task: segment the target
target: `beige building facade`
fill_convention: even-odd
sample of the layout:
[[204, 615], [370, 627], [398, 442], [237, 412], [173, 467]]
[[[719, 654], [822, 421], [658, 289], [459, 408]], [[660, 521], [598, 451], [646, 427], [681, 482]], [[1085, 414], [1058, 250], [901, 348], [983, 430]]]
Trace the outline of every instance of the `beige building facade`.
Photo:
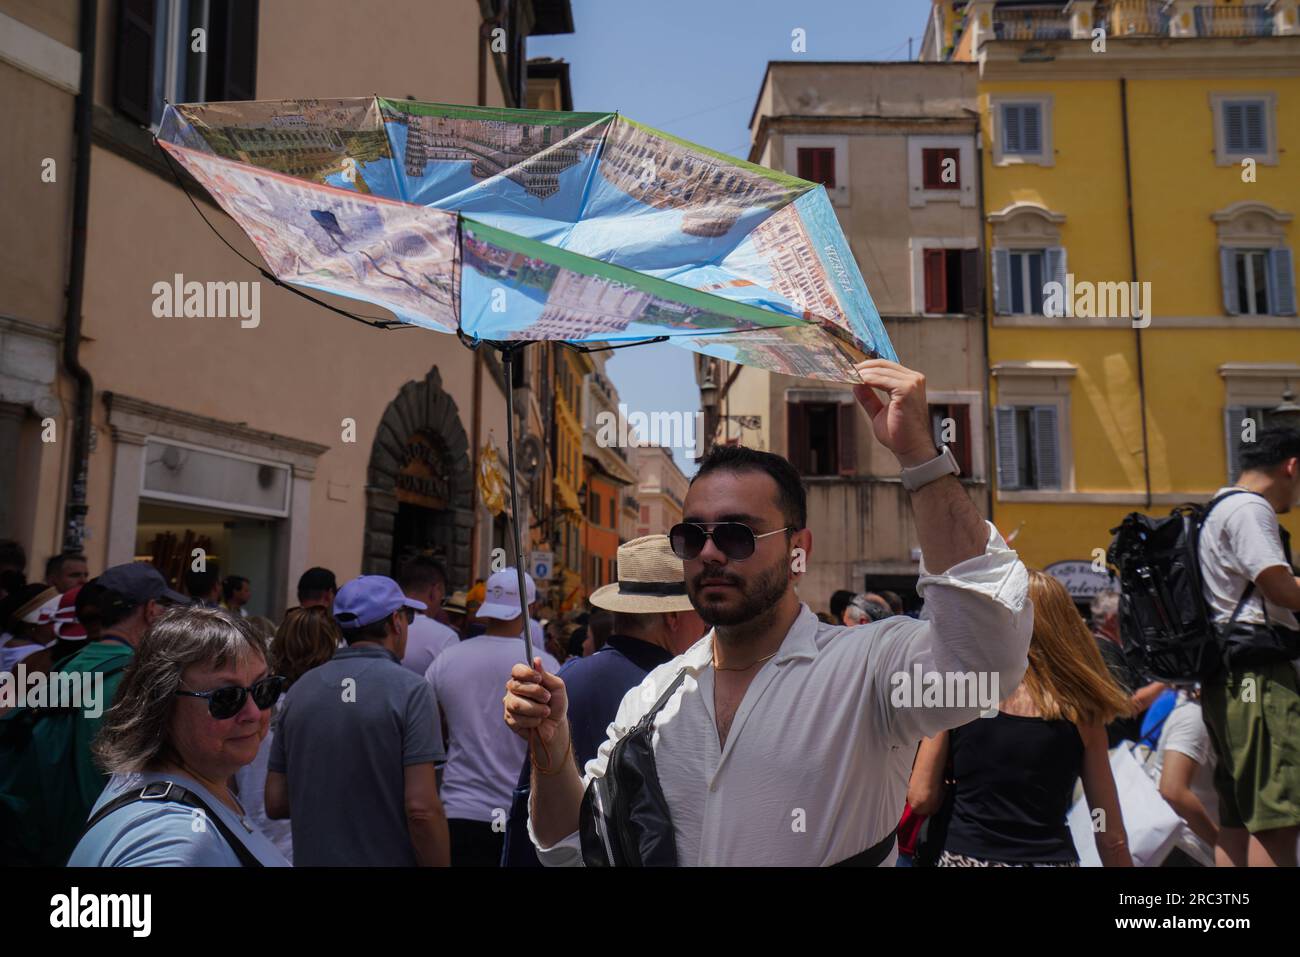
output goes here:
[[[963, 64], [769, 62], [752, 116], [750, 161], [823, 183], [902, 363], [925, 374], [936, 441], [947, 441], [963, 465], [963, 483], [982, 513], [988, 515], [986, 393], [974, 69]], [[873, 439], [870, 423], [849, 390], [700, 358], [696, 370], [712, 441], [751, 446], [787, 456], [805, 478], [813, 546], [800, 594], [815, 609], [824, 610], [836, 589], [892, 588], [913, 604], [918, 552], [914, 523], [894, 458]]]
[[[487, 574], [490, 549], [503, 544], [504, 526], [482, 508], [476, 486], [477, 450], [492, 432], [504, 454], [506, 405], [503, 369], [491, 350], [468, 351], [453, 337], [410, 327], [383, 331], [340, 317], [268, 281], [235, 252], [260, 265], [257, 252], [232, 222], [196, 188], [197, 213], [151, 139], [162, 101], [347, 97], [380, 93], [446, 103], [523, 104], [525, 34], [572, 29], [567, 3], [457, 0], [358, 15], [355, 5], [339, 1], [230, 2], [224, 22], [202, 21], [210, 5], [163, 0], [111, 2], [0, 0], [0, 101], [9, 131], [0, 148], [8, 175], [0, 200], [8, 253], [0, 265], [0, 538], [15, 538], [28, 552], [28, 576], [39, 577], [46, 557], [71, 547], [85, 551], [92, 573], [133, 558], [152, 559], [174, 579], [200, 550], [220, 571], [253, 579], [253, 612], [274, 615], [296, 602], [296, 579], [308, 566], [328, 566], [342, 581], [361, 573], [390, 573], [406, 554], [431, 553], [445, 560], [457, 588]], [[256, 324], [236, 318], [158, 318], [155, 287], [191, 282], [240, 282], [259, 311]], [[74, 117], [90, 66], [88, 180], [78, 192]], [[533, 395], [519, 402], [523, 437], [542, 428]], [[78, 302], [69, 309], [70, 269], [85, 255]], [[505, 52], [493, 52], [485, 36], [502, 23], [510, 38]], [[207, 53], [197, 58], [189, 41], [195, 23], [207, 30]], [[78, 449], [79, 397], [90, 413], [84, 453]], [[73, 225], [80, 205], [87, 226], [84, 250], [78, 251]], [[375, 307], [322, 296], [338, 308], [369, 316]], [[524, 481], [523, 504], [540, 484]], [[74, 481], [84, 454], [85, 483]], [[80, 389], [72, 362], [86, 370]], [[88, 10], [97, 18], [87, 43]]]

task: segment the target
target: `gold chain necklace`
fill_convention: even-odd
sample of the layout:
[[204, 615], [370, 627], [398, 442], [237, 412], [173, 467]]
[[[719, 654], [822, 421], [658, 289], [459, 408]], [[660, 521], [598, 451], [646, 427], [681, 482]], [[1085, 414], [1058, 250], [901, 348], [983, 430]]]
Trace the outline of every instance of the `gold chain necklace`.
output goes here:
[[775, 657], [779, 650], [761, 658], [742, 668], [725, 668], [718, 665], [716, 657], [716, 648], [713, 657], [713, 666], [716, 671], [741, 671], [748, 670], [756, 665]]

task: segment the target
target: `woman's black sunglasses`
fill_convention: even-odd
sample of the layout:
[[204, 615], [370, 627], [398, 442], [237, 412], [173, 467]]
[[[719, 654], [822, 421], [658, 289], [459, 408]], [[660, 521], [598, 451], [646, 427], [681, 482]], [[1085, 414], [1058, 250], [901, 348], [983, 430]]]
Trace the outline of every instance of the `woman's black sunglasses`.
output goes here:
[[675, 555], [684, 560], [693, 560], [701, 554], [707, 540], [711, 538], [718, 549], [730, 560], [743, 560], [752, 556], [756, 548], [756, 540], [793, 529], [790, 525], [757, 535], [748, 525], [737, 522], [712, 523], [711, 530], [704, 525], [693, 523], [678, 523], [669, 530], [670, 545]]
[[256, 682], [251, 687], [228, 686], [204, 692], [176, 690], [177, 695], [207, 699], [210, 715], [217, 720], [225, 720], [235, 716], [243, 707], [248, 695], [251, 694], [254, 702], [260, 710], [266, 710], [273, 706], [285, 689], [287, 679], [281, 676], [269, 676]]

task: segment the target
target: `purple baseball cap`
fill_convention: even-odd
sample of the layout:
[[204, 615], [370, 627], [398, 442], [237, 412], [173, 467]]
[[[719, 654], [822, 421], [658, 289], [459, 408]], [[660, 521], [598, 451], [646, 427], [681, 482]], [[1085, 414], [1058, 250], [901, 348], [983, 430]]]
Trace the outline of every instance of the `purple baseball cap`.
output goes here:
[[406, 607], [422, 611], [427, 609], [425, 603], [407, 597], [395, 581], [387, 576], [370, 575], [358, 577], [347, 582], [337, 592], [333, 608], [334, 616], [342, 629], [351, 630], [363, 627], [385, 619], [400, 608]]

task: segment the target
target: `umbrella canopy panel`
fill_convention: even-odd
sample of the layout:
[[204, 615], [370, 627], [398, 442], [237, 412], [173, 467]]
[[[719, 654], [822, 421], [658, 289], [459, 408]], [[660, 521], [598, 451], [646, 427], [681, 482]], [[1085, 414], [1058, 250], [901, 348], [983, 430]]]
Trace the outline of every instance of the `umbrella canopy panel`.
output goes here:
[[406, 322], [481, 339], [615, 342], [660, 336], [706, 354], [793, 375], [857, 383], [852, 363], [870, 355], [897, 358], [823, 187], [694, 145], [612, 113], [571, 113], [450, 106], [371, 97], [362, 99], [265, 101], [168, 106], [158, 140], [198, 180], [249, 236], [277, 279], [374, 303]]

